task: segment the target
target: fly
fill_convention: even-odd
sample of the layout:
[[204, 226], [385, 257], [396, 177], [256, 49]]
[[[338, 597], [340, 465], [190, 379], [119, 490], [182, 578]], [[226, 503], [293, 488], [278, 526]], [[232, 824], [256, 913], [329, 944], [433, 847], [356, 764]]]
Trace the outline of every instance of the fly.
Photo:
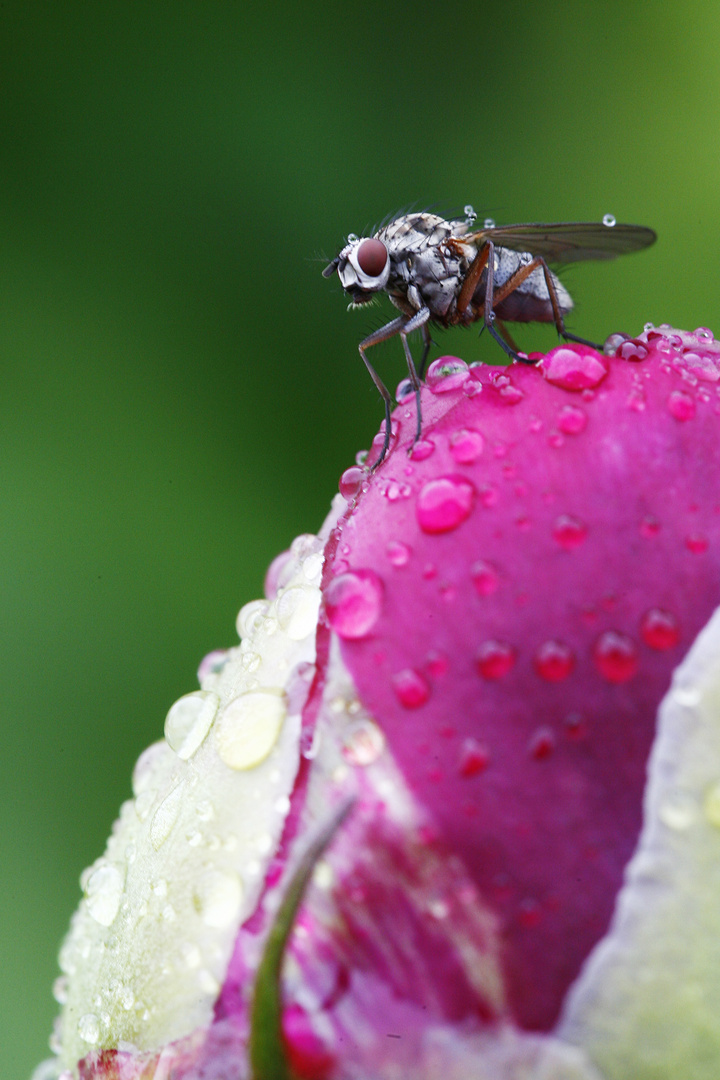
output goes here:
[[[448, 220], [427, 211], [397, 216], [370, 237], [349, 236], [345, 246], [322, 273], [329, 278], [336, 271], [353, 308], [370, 302], [378, 292], [385, 292], [401, 315], [366, 337], [359, 345], [359, 353], [386, 405], [384, 443], [373, 470], [383, 461], [389, 447], [392, 397], [367, 357], [366, 349], [399, 334], [417, 404], [416, 442], [421, 432], [420, 386], [431, 344], [430, 326], [469, 325], [479, 320], [512, 360], [534, 364], [519, 351], [504, 323], [509, 322], [553, 322], [563, 339], [600, 347], [566, 331], [564, 317], [574, 306], [569, 292], [547, 265], [589, 260], [605, 260], [648, 247], [657, 239], [654, 230], [641, 226], [617, 224], [610, 214], [600, 223], [523, 224], [498, 226], [488, 218], [481, 229], [474, 229], [476, 213], [467, 205], [464, 218]], [[416, 368], [407, 341], [408, 334], [420, 330], [424, 344], [421, 362]]]

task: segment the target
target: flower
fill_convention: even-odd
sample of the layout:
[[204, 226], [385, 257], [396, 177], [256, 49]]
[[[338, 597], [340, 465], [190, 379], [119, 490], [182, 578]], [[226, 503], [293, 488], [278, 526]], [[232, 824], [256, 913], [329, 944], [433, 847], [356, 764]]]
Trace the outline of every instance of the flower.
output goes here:
[[[176, 701], [165, 722], [165, 739], [144, 753], [104, 856], [82, 876], [84, 896], [61, 954], [63, 1016], [47, 1077], [64, 1068], [81, 1077], [243, 1077], [318, 1080], [464, 1079], [627, 1080], [715, 1077], [720, 1064], [720, 726], [718, 722], [720, 602], [720, 346], [704, 328], [690, 334], [649, 326], [635, 340], [616, 335], [604, 356], [583, 345], [561, 346], [532, 364], [493, 369], [445, 357], [431, 366], [422, 396], [423, 438], [413, 448], [414, 402], [402, 401], [393, 418], [391, 452], [376, 472], [350, 470], [319, 537], [301, 537], [269, 569], [266, 599], [244, 606], [238, 619], [241, 646], [203, 661], [200, 690]], [[283, 1040], [267, 1076], [257, 1072], [257, 1001], [280, 1008], [270, 970], [282, 961]]]

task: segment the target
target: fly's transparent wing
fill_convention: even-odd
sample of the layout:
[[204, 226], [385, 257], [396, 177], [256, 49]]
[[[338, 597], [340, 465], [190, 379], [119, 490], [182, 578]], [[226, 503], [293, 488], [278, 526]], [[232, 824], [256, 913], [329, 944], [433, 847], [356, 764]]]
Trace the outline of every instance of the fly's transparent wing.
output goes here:
[[499, 246], [520, 252], [527, 252], [543, 257], [552, 262], [563, 263], [590, 260], [607, 260], [648, 247], [656, 240], [656, 233], [650, 228], [634, 225], [618, 224], [612, 225], [589, 223], [520, 224], [488, 228], [457, 237], [460, 243], [474, 243], [479, 246], [489, 240]]

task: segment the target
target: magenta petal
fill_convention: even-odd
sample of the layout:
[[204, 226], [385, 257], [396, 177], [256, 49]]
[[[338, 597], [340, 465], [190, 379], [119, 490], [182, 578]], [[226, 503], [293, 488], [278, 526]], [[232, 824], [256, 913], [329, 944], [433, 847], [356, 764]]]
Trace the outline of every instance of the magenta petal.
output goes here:
[[[440, 395], [423, 389], [424, 437], [435, 445], [433, 455], [406, 457], [415, 417], [406, 406], [397, 411], [398, 444], [342, 524], [343, 561], [382, 581], [383, 603], [369, 637], [343, 639], [341, 652], [365, 708], [380, 724], [408, 785], [466, 868], [501, 928], [503, 974], [511, 1012], [524, 1028], [549, 1030], [557, 1019], [566, 990], [609, 923], [616, 895], [640, 830], [644, 784], [657, 707], [675, 666], [720, 599], [720, 415], [712, 381], [692, 371], [718, 372], [718, 345], [654, 332], [638, 338], [631, 360], [604, 357], [583, 346], [562, 346], [535, 367], [479, 370], [484, 393], [468, 396], [462, 382]], [[458, 456], [456, 448], [470, 430], [480, 435], [484, 452]], [[424, 665], [430, 654], [449, 657], [447, 674], [435, 679]], [[411, 497], [391, 501], [386, 494], [393, 481], [410, 485]], [[386, 555], [398, 543], [412, 553], [399, 570]], [[492, 588], [478, 587], [478, 565], [492, 567]], [[508, 403], [502, 395], [511, 386], [522, 392]], [[494, 500], [475, 497], [491, 489]]]

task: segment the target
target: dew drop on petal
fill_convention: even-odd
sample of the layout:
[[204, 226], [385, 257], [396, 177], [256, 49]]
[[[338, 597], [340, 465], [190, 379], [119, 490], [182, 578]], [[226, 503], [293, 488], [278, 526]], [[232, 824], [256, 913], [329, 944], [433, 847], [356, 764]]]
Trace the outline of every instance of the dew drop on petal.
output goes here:
[[630, 339], [623, 342], [618, 349], [618, 356], [622, 359], [633, 362], [638, 362], [644, 360], [648, 355], [648, 349], [640, 342]]
[[325, 609], [328, 621], [332, 629], [343, 639], [354, 640], [367, 636], [375, 625], [381, 612], [383, 601], [383, 588], [381, 580], [373, 571], [367, 570], [347, 571], [332, 579], [325, 590]]
[[342, 750], [344, 758], [350, 763], [357, 766], [366, 766], [374, 763], [381, 755], [385, 746], [385, 736], [377, 724], [367, 719], [362, 719], [350, 724], [344, 733]]
[[621, 683], [630, 679], [637, 671], [639, 660], [637, 647], [632, 638], [620, 632], [609, 630], [600, 635], [593, 646], [592, 655], [595, 665], [602, 676], [608, 681], [614, 683]]
[[668, 409], [671, 415], [678, 421], [686, 421], [691, 419], [695, 416], [696, 408], [694, 399], [687, 393], [683, 391], [672, 391], [667, 400]]
[[367, 471], [357, 466], [351, 466], [342, 473], [339, 483], [339, 491], [347, 503], [352, 502], [359, 492], [363, 483], [367, 478]]
[[472, 429], [460, 429], [451, 433], [449, 441], [450, 453], [455, 461], [460, 464], [471, 464], [479, 458], [483, 451], [484, 439], [480, 432]]
[[568, 677], [571, 673], [575, 665], [575, 658], [571, 649], [564, 643], [552, 640], [548, 640], [541, 645], [536, 652], [533, 661], [536, 672], [542, 678], [549, 682], [558, 682]]
[[294, 641], [302, 641], [314, 632], [317, 625], [319, 608], [322, 595], [319, 588], [311, 585], [298, 585], [287, 588], [277, 600], [277, 620], [280, 627], [289, 638]]
[[77, 1025], [77, 1030], [80, 1037], [83, 1041], [91, 1045], [96, 1045], [100, 1040], [100, 1024], [99, 1019], [95, 1013], [85, 1013], [79, 1019]]
[[475, 589], [479, 596], [486, 597], [497, 591], [500, 583], [500, 578], [498, 573], [494, 566], [483, 560], [479, 560], [471, 566], [470, 574], [472, 582]]
[[103, 926], [108, 927], [113, 923], [119, 909], [124, 889], [124, 876], [118, 867], [110, 864], [97, 866], [89, 876], [84, 889], [87, 909], [94, 920]]
[[216, 716], [220, 700], [213, 692], [199, 691], [184, 696], [177, 700], [170, 709], [166, 718], [164, 728], [165, 739], [181, 760], [189, 760], [201, 746], [209, 731]]
[[580, 391], [597, 386], [608, 373], [608, 361], [594, 350], [583, 346], [570, 347], [561, 346], [552, 350], [542, 359], [538, 365], [547, 381], [562, 388], [573, 391]]
[[695, 554], [701, 554], [708, 550], [709, 544], [708, 538], [701, 534], [693, 533], [686, 536], [685, 541], [685, 545], [688, 550]]
[[425, 659], [424, 669], [432, 678], [440, 678], [447, 673], [449, 666], [449, 661], [447, 656], [439, 650], [431, 650], [427, 655]]
[[184, 781], [179, 781], [168, 793], [164, 798], [153, 815], [150, 830], [150, 841], [157, 852], [170, 836], [179, 814], [183, 800], [186, 796], [186, 785]]
[[430, 440], [421, 438], [415, 442], [411, 450], [410, 457], [415, 461], [421, 461], [425, 460], [431, 456], [435, 449], [435, 444]]
[[490, 640], [483, 643], [479, 648], [476, 654], [475, 662], [477, 670], [482, 677], [489, 680], [497, 680], [506, 675], [514, 666], [516, 659], [516, 651], [513, 646], [505, 642]]
[[393, 567], [400, 568], [408, 564], [411, 554], [411, 550], [409, 546], [401, 541], [389, 541], [386, 546], [386, 556]]
[[205, 679], [212, 675], [218, 674], [223, 669], [229, 658], [229, 650], [218, 649], [210, 652], [202, 659], [198, 668], [197, 675], [198, 682], [202, 684]]
[[677, 618], [670, 612], [658, 608], [654, 608], [646, 612], [641, 621], [640, 628], [642, 638], [647, 645], [656, 650], [663, 651], [674, 647], [680, 639], [680, 630]]
[[588, 526], [575, 516], [563, 514], [558, 517], [554, 523], [552, 534], [557, 543], [566, 550], [572, 550], [580, 546], [585, 540], [588, 534]]
[[541, 727], [536, 730], [532, 736], [528, 745], [528, 753], [531, 758], [538, 761], [547, 759], [552, 753], [555, 747], [555, 736], [552, 730], [547, 727]]
[[462, 385], [469, 377], [468, 365], [461, 359], [451, 356], [443, 356], [434, 361], [427, 370], [425, 381], [427, 386], [436, 394], [448, 392]]
[[463, 778], [470, 778], [484, 772], [488, 766], [490, 759], [490, 755], [487, 747], [471, 737], [464, 740], [460, 752], [458, 767], [458, 773]]
[[424, 485], [418, 495], [416, 505], [416, 516], [421, 529], [428, 534], [441, 534], [455, 529], [468, 518], [473, 508], [475, 496], [475, 489], [472, 483], [464, 477], [447, 476], [431, 480]]
[[245, 692], [230, 701], [215, 724], [214, 733], [219, 756], [228, 767], [238, 770], [252, 769], [266, 759], [277, 742], [286, 714], [285, 696], [271, 689]]
[[565, 434], [579, 434], [586, 428], [588, 420], [587, 413], [581, 407], [570, 405], [566, 405], [561, 408], [559, 412], [557, 421], [559, 429]]
[[661, 526], [659, 520], [651, 515], [647, 515], [641, 520], [639, 528], [641, 536], [647, 539], [657, 536], [660, 531]]
[[400, 703], [407, 708], [417, 708], [423, 705], [430, 698], [430, 686], [422, 674], [411, 668], [406, 668], [392, 676], [391, 683], [394, 691]]

